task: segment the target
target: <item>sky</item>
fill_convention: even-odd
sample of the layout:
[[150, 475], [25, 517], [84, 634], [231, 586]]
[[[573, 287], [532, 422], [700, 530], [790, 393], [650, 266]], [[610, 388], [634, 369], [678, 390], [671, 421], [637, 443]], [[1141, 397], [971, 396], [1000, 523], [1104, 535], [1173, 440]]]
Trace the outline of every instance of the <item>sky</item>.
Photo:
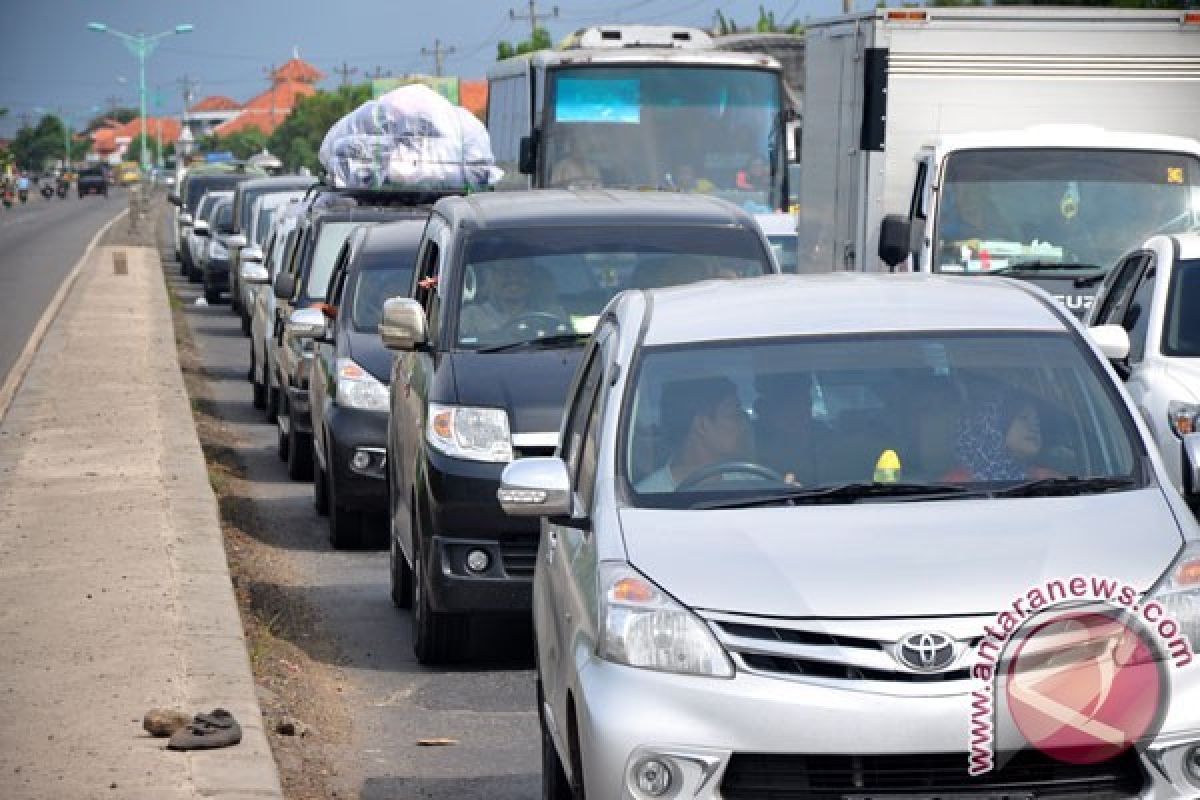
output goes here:
[[[343, 79], [334, 71], [345, 66], [358, 71], [349, 77], [359, 81], [379, 70], [396, 74], [434, 72], [432, 52], [438, 42], [457, 51], [445, 57], [445, 73], [481, 79], [494, 59], [498, 39], [518, 40], [529, 35], [529, 21], [510, 19], [510, 10], [528, 16], [529, 0], [170, 0], [0, 0], [4, 32], [0, 49], [0, 107], [10, 111], [0, 122], [0, 137], [10, 137], [24, 118], [34, 122], [46, 111], [63, 110], [75, 129], [112, 104], [138, 106], [138, 61], [116, 36], [87, 30], [88, 22], [101, 22], [126, 33], [167, 31], [182, 23], [194, 24], [194, 32], [164, 38], [146, 62], [148, 114], [180, 115], [184, 103], [180, 79], [196, 81], [194, 100], [220, 93], [242, 102], [268, 88], [267, 70], [297, 54], [327, 74], [320, 87], [333, 88]], [[555, 40], [587, 24], [615, 22], [711, 26], [716, 8], [743, 26], [755, 22], [760, 4], [780, 21], [815, 19], [841, 13], [843, 0], [546, 0], [536, 5], [540, 15], [557, 5], [560, 15], [543, 20]], [[862, 11], [875, 5], [873, 0], [856, 0]]]

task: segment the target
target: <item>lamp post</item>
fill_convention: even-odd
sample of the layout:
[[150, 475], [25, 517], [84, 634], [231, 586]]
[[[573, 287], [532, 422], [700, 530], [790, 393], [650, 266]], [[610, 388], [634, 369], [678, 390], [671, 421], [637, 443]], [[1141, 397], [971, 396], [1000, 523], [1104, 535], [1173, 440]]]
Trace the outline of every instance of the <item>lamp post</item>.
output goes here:
[[87, 25], [89, 30], [101, 33], [108, 33], [120, 38], [128, 50], [139, 59], [139, 94], [141, 125], [140, 163], [143, 171], [148, 168], [146, 145], [146, 88], [145, 65], [146, 58], [152, 53], [162, 39], [172, 35], [192, 32], [193, 28], [191, 24], [178, 24], [174, 29], [153, 34], [138, 33], [130, 34], [113, 29], [103, 23], [92, 22]]

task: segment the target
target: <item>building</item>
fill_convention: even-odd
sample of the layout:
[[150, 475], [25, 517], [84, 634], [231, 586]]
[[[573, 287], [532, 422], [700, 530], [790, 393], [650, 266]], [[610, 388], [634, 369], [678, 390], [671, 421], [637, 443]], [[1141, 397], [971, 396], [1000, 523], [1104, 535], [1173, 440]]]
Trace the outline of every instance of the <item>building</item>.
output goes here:
[[211, 134], [215, 128], [237, 116], [241, 111], [242, 106], [231, 98], [219, 95], [205, 97], [186, 111], [187, 124], [194, 137], [203, 137]]
[[215, 127], [213, 131], [217, 136], [226, 136], [255, 127], [268, 136], [290, 115], [299, 99], [316, 93], [315, 84], [324, 78], [324, 74], [311, 65], [297, 58], [293, 58], [271, 73], [272, 83], [271, 88], [247, 101], [236, 115]]

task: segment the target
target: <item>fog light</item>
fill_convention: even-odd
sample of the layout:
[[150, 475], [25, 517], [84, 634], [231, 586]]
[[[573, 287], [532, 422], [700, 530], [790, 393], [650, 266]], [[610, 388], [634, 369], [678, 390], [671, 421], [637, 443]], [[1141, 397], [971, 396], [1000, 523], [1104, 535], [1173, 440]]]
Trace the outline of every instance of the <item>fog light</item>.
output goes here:
[[371, 460], [371, 456], [369, 452], [361, 450], [354, 452], [351, 462], [351, 466], [357, 470], [365, 470], [370, 466]]
[[1185, 752], [1183, 760], [1183, 765], [1187, 773], [1188, 779], [1196, 786], [1200, 786], [1200, 746], [1192, 746]]
[[664, 795], [671, 787], [671, 772], [669, 767], [661, 761], [656, 759], [648, 759], [641, 762], [635, 767], [634, 772], [638, 788], [642, 792], [652, 797], [658, 797]]
[[466, 559], [466, 566], [471, 572], [480, 573], [486, 571], [490, 563], [490, 557], [485, 550], [475, 549], [468, 552]]

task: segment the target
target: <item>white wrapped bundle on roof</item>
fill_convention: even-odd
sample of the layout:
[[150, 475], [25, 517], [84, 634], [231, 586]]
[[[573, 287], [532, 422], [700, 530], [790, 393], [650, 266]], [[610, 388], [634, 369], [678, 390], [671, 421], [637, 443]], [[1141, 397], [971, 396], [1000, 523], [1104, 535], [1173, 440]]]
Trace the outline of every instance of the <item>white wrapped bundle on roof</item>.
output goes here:
[[375, 100], [366, 102], [334, 124], [326, 134], [318, 156], [328, 174], [328, 182], [339, 188], [396, 189], [457, 189], [485, 187], [497, 182], [503, 173], [495, 165], [487, 130], [469, 111], [451, 103], [429, 87], [418, 83], [397, 88]]

